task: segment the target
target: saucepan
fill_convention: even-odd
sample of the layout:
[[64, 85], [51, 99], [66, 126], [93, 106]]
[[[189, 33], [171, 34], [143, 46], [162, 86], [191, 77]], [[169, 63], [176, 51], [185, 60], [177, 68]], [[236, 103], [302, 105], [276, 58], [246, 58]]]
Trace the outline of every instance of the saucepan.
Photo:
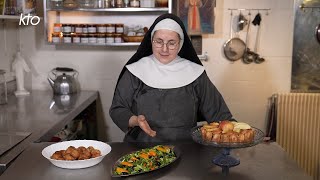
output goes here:
[[316, 38], [319, 43], [320, 43], [320, 24], [316, 26], [315, 35]]

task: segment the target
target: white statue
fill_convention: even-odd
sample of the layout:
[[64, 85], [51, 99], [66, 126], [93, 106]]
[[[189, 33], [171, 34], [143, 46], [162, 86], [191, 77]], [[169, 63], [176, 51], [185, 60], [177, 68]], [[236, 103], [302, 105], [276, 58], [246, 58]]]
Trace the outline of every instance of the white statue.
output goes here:
[[30, 69], [21, 55], [18, 51], [12, 65], [13, 70], [15, 73], [17, 85], [17, 91], [15, 91], [15, 95], [17, 96], [24, 95], [28, 95], [30, 94], [26, 89], [25, 91], [24, 84], [24, 71], [29, 72], [30, 72]]

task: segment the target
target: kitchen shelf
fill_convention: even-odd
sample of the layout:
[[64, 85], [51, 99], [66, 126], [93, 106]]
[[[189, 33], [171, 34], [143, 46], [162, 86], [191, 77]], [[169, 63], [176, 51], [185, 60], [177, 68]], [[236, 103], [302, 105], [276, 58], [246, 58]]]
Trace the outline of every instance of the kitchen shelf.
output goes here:
[[20, 18], [20, 16], [16, 15], [0, 15], [0, 19], [4, 19], [13, 20], [19, 20]]
[[47, 8], [47, 11], [79, 11], [96, 12], [168, 12], [169, 10], [169, 8], [132, 8], [128, 7], [130, 8], [68, 8], [61, 9], [51, 8]]
[[[52, 34], [54, 34], [54, 28], [54, 24], [59, 24], [62, 26], [68, 24], [74, 25], [75, 24], [123, 24], [123, 33], [126, 35], [132, 27], [138, 27], [139, 29], [134, 28], [134, 32], [141, 33], [143, 27], [149, 28], [152, 24], [153, 20], [157, 18], [159, 15], [172, 12], [172, 0], [168, 0], [168, 7], [137, 7], [115, 8], [83, 8], [79, 5], [78, 8], [56, 7], [50, 6], [49, 0], [43, 0], [45, 32], [46, 36], [46, 41], [48, 45], [67, 46], [103, 46], [118, 47], [135, 46], [139, 46], [140, 42], [107, 43], [102, 44], [94, 43], [64, 43], [61, 38], [59, 43], [53, 43]], [[81, 30], [80, 33], [76, 33], [75, 30], [67, 31], [67, 32], [79, 34], [81, 35]], [[64, 32], [58, 29], [55, 33], [60, 32]], [[87, 30], [86, 33], [91, 34], [87, 32]], [[73, 36], [72, 39], [73, 42]]]
[[107, 43], [103, 44], [93, 43], [54, 43], [48, 42], [49, 45], [66, 45], [70, 46], [68, 45], [75, 46], [139, 46], [140, 44], [140, 42], [131, 42], [115, 43]]

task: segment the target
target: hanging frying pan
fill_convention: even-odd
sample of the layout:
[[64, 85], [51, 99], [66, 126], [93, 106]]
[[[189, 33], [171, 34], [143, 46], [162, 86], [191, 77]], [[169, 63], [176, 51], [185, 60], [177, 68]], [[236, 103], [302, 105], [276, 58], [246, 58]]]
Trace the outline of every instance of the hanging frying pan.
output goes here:
[[320, 43], [320, 24], [316, 26], [315, 35], [316, 38], [319, 43]]
[[238, 37], [233, 37], [232, 24], [233, 26], [233, 17], [231, 13], [230, 30], [230, 39], [225, 42], [223, 48], [225, 57], [229, 60], [231, 61], [235, 61], [241, 59], [245, 53], [246, 47], [245, 43]]

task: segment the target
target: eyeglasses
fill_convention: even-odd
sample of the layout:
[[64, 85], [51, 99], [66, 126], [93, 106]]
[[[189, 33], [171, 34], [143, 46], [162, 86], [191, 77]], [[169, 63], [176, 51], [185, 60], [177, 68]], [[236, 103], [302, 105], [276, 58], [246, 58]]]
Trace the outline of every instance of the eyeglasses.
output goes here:
[[162, 48], [165, 44], [167, 48], [171, 50], [177, 49], [176, 48], [179, 43], [179, 41], [171, 40], [166, 43], [163, 43], [165, 42], [161, 39], [156, 39], [152, 41], [154, 44], [156, 48]]

